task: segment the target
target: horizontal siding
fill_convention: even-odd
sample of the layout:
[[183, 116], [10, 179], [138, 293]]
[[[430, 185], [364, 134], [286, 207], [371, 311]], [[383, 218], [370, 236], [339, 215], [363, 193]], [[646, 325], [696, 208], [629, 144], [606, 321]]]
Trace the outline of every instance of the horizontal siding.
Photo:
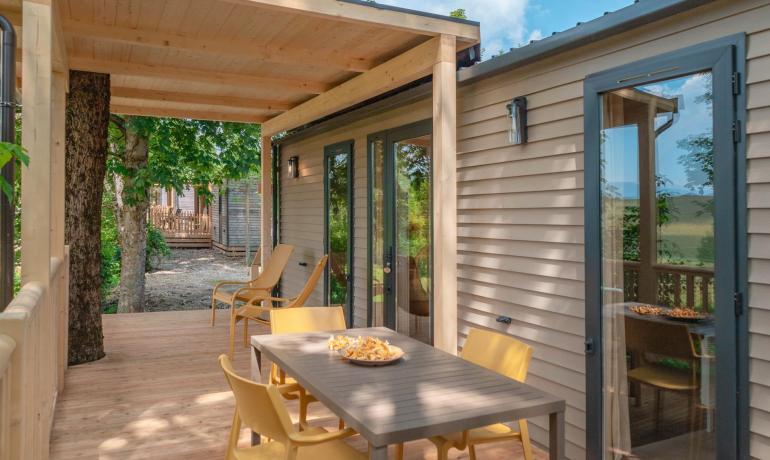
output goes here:
[[[750, 1], [738, 3], [718, 2], [625, 34], [615, 39], [583, 47], [583, 51], [546, 59], [532, 65], [474, 83], [460, 90], [458, 121], [458, 300], [461, 343], [469, 327], [480, 327], [507, 332], [534, 346], [534, 357], [528, 381], [567, 399], [567, 453], [570, 458], [585, 457], [585, 364], [582, 352], [584, 336], [583, 157], [583, 76], [732, 33], [748, 31], [749, 133], [749, 201], [752, 208], [749, 216], [752, 289], [752, 456], [770, 459], [767, 449], [770, 430], [767, 413], [770, 396], [770, 378], [770, 316], [755, 310], [770, 308], [765, 299], [770, 298], [770, 149], [770, 21], [768, 2]], [[529, 144], [522, 146], [508, 145], [506, 104], [515, 96], [528, 97]], [[547, 420], [533, 419], [532, 437], [539, 443], [547, 444]], [[512, 325], [502, 325], [494, 320], [501, 314], [514, 318]]]
[[[765, 0], [748, 0], [740, 2], [718, 1], [599, 42], [461, 87], [458, 93], [457, 179], [458, 183], [458, 329], [460, 346], [471, 327], [497, 330], [517, 337], [533, 346], [535, 352], [527, 382], [566, 399], [567, 456], [572, 459], [584, 458], [586, 432], [584, 333], [585, 297], [583, 187], [583, 80], [586, 75], [734, 33], [748, 33], [748, 106], [750, 110], [747, 126], [750, 279], [751, 456], [770, 459], [770, 302], [770, 170], [770, 7]], [[282, 238], [308, 257], [319, 257], [322, 250], [323, 218], [322, 164], [323, 146], [349, 139], [355, 139], [355, 290], [356, 322], [365, 320], [367, 272], [366, 262], [366, 135], [431, 116], [429, 102], [404, 107], [285, 146], [284, 155], [299, 155], [303, 176], [295, 181], [284, 181], [282, 192]], [[528, 97], [529, 144], [515, 147], [508, 143], [506, 105], [515, 95]], [[547, 446], [547, 419], [534, 418], [530, 430], [534, 441]], [[298, 288], [305, 274], [293, 268], [286, 273], [286, 283]], [[515, 318], [509, 326], [495, 321], [500, 314]]]
[[749, 184], [748, 239], [749, 261], [749, 344], [750, 366], [749, 372], [750, 388], [750, 456], [759, 459], [770, 458], [770, 299], [770, 216], [770, 199], [766, 192], [770, 192], [770, 13], [763, 14], [768, 29], [748, 35], [747, 92], [748, 120], [747, 125], [747, 149], [749, 158], [747, 166], [747, 180]]

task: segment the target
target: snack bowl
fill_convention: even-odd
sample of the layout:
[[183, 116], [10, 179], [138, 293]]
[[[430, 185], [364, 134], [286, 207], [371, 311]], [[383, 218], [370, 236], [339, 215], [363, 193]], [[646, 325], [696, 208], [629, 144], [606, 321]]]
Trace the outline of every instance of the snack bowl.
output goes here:
[[401, 348], [396, 346], [390, 345], [390, 349], [392, 353], [391, 357], [384, 359], [375, 359], [373, 360], [348, 357], [345, 353], [349, 347], [338, 350], [338, 352], [342, 358], [356, 365], [374, 367], [392, 364], [402, 359], [405, 354]]

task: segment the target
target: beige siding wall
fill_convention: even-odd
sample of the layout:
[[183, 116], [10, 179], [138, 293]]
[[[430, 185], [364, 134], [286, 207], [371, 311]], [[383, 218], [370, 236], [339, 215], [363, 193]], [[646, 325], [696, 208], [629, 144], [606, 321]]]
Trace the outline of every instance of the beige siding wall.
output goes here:
[[[325, 146], [345, 141], [353, 141], [354, 175], [354, 326], [366, 327], [367, 291], [367, 192], [367, 135], [429, 118], [432, 110], [429, 102], [400, 108], [381, 115], [370, 117], [307, 139], [281, 146], [281, 158], [284, 163], [288, 157], [295, 155], [299, 157], [300, 178], [296, 179], [281, 178], [281, 242], [295, 245], [296, 249], [283, 278], [281, 291], [288, 295], [299, 292], [317, 260], [323, 255], [324, 211], [324, 168], [323, 159]], [[310, 299], [309, 304], [321, 305], [323, 301], [323, 285], [321, 281]], [[308, 267], [299, 266], [298, 262], [308, 262]]]
[[[532, 344], [535, 350], [529, 382], [567, 399], [567, 451], [569, 458], [583, 458], [585, 443], [584, 289], [583, 242], [583, 79], [585, 75], [737, 32], [748, 33], [749, 157], [750, 272], [752, 417], [751, 454], [757, 458], [770, 458], [770, 305], [770, 223], [770, 29], [770, 7], [765, 0], [716, 3], [575, 51], [475, 83], [461, 90], [458, 136], [459, 252], [459, 330], [461, 342], [469, 327], [479, 326], [503, 330]], [[528, 96], [530, 143], [525, 146], [508, 146], [505, 103], [520, 95]], [[535, 419], [531, 430], [537, 442], [546, 443], [546, 419]], [[513, 324], [505, 328], [494, 320], [501, 313], [515, 318]]]
[[[528, 382], [566, 399], [568, 408], [566, 415], [567, 455], [573, 459], [585, 458], [586, 429], [584, 336], [583, 139], [583, 80], [585, 75], [738, 32], [748, 33], [748, 107], [749, 205], [751, 405], [751, 456], [770, 459], [770, 297], [770, 7], [768, 0], [745, 0], [738, 2], [720, 1], [573, 51], [461, 87], [458, 96], [458, 328], [460, 346], [470, 326], [502, 330], [533, 345], [535, 351]], [[294, 183], [284, 180], [282, 225], [284, 241], [299, 245], [297, 257], [317, 257], [321, 253], [323, 198], [321, 157], [324, 145], [356, 138], [356, 306], [365, 309], [366, 269], [366, 179], [365, 134], [430, 116], [428, 101], [285, 147], [284, 155], [299, 154], [304, 176]], [[508, 121], [505, 106], [514, 96], [528, 96], [530, 142], [525, 146], [509, 146], [507, 138]], [[547, 445], [546, 419], [532, 419], [531, 433], [535, 441]], [[295, 263], [287, 274], [293, 292], [302, 283]], [[494, 321], [498, 315], [509, 315], [515, 321], [508, 327]]]

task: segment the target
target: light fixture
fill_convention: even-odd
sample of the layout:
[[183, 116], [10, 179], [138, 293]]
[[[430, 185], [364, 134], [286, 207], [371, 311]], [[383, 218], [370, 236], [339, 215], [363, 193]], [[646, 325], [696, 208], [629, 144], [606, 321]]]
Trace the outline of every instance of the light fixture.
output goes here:
[[511, 123], [509, 131], [509, 143], [516, 145], [527, 143], [527, 102], [526, 97], [521, 96], [513, 99], [507, 106], [508, 114]]
[[289, 178], [295, 179], [299, 177], [299, 156], [293, 156], [288, 159], [288, 165], [287, 172]]

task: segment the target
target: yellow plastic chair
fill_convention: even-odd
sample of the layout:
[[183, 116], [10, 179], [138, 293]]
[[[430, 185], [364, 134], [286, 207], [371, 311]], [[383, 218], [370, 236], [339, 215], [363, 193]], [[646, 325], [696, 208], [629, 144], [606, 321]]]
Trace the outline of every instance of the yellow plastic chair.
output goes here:
[[216, 317], [216, 301], [222, 302], [231, 306], [231, 315], [236, 302], [247, 302], [252, 298], [258, 295], [269, 296], [271, 291], [278, 283], [294, 249], [293, 245], [279, 244], [274, 249], [260, 275], [254, 279], [245, 282], [235, 281], [224, 281], [217, 284], [212, 292], [211, 309], [211, 325], [214, 326]]
[[[350, 428], [334, 432], [328, 432], [322, 428], [313, 428], [298, 432], [292, 424], [289, 414], [281, 400], [281, 394], [285, 391], [294, 389], [295, 385], [274, 386], [260, 384], [238, 376], [234, 371], [230, 359], [225, 355], [220, 355], [219, 361], [235, 397], [236, 405], [226, 455], [226, 460], [272, 460], [276, 459], [297, 460], [318, 460], [322, 459], [361, 460], [367, 457], [340, 440], [356, 433]], [[242, 424], [272, 441], [248, 448], [237, 448], [238, 441]]]
[[[507, 335], [479, 329], [471, 329], [460, 355], [463, 359], [518, 381], [524, 382], [532, 356], [532, 348], [518, 340]], [[522, 442], [525, 460], [533, 460], [533, 455], [528, 430], [527, 420], [518, 420], [519, 430], [515, 431], [506, 425], [501, 423], [457, 433], [429, 438], [436, 446], [438, 450], [438, 460], [444, 460], [448, 458], [448, 452], [452, 447], [463, 451], [467, 446], [471, 460], [476, 460], [475, 445], [517, 439]], [[398, 460], [403, 460], [403, 443], [397, 447], [397, 456]]]
[[[346, 324], [343, 307], [337, 306], [335, 307], [300, 307], [288, 309], [276, 309], [270, 311], [270, 324], [272, 334], [346, 330]], [[307, 409], [309, 404], [318, 401], [301, 386], [298, 392], [288, 392], [282, 395], [287, 399], [300, 399], [300, 425], [303, 427], [307, 426]], [[278, 385], [295, 384], [295, 380], [287, 376], [274, 363], [271, 368], [270, 379], [271, 383]], [[340, 420], [341, 429], [344, 421]]]
[[[265, 319], [264, 316], [274, 309], [273, 302], [279, 302], [285, 304], [279, 308], [294, 308], [303, 306], [316, 287], [324, 271], [328, 259], [328, 255], [324, 255], [317, 264], [308, 280], [300, 293], [296, 296], [292, 298], [281, 298], [263, 294], [259, 294], [252, 298], [244, 305], [236, 309], [231, 317], [230, 330], [230, 344], [229, 355], [232, 360], [234, 353], [235, 331], [238, 321], [244, 320], [243, 336], [244, 346], [248, 346], [249, 335], [248, 328], [248, 319], [265, 324], [270, 324], [270, 321]], [[265, 306], [259, 305], [263, 302], [269, 302], [270, 306]]]

